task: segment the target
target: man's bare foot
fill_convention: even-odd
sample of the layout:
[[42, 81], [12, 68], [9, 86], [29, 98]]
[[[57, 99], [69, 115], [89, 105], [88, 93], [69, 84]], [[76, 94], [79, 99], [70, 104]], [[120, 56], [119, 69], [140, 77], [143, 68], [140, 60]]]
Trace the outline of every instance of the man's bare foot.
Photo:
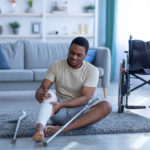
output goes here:
[[49, 136], [54, 134], [62, 127], [60, 126], [55, 126], [49, 125], [45, 127], [44, 132], [45, 136]]
[[35, 142], [39, 142], [44, 140], [44, 134], [43, 129], [44, 129], [42, 124], [38, 123], [36, 127], [35, 133], [32, 138]]
[[32, 139], [36, 142], [39, 142], [44, 140], [44, 132], [42, 131], [38, 131], [33, 135]]

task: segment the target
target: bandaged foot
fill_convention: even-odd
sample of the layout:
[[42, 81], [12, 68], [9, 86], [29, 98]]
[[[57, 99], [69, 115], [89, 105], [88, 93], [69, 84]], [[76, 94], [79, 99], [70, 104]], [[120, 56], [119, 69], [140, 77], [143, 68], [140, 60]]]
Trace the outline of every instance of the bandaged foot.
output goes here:
[[62, 127], [60, 126], [55, 126], [49, 125], [45, 127], [44, 132], [45, 136], [49, 136], [54, 134]]
[[37, 123], [37, 129], [38, 127], [38, 125], [42, 125], [42, 129], [40, 128], [36, 130], [36, 131], [32, 138], [34, 141], [42, 141], [44, 138], [44, 131], [43, 131], [47, 123], [50, 118], [50, 117], [52, 114], [52, 106], [53, 108], [52, 104], [49, 103], [54, 102], [58, 101], [57, 100], [56, 94], [54, 92], [50, 91], [48, 92], [52, 95], [51, 96], [49, 99], [45, 99], [40, 105], [39, 112], [38, 110], [37, 120], [36, 125]]

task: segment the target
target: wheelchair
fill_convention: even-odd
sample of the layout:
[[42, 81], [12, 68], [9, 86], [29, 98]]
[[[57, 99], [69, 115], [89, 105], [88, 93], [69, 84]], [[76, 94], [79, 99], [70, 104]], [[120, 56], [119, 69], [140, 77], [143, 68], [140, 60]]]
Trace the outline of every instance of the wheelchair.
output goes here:
[[[145, 42], [141, 40], [132, 40], [132, 36], [130, 36], [129, 43], [129, 49], [130, 50], [126, 51], [125, 50], [126, 58], [121, 61], [120, 68], [119, 84], [118, 91], [118, 111], [119, 113], [123, 113], [125, 108], [128, 109], [144, 109], [147, 107], [145, 106], [134, 106], [128, 105], [128, 101], [130, 93], [143, 86], [147, 84], [150, 84], [150, 80], [146, 81], [148, 80], [142, 79], [144, 78], [139, 75], [150, 75], [150, 41], [146, 42]], [[131, 88], [131, 82], [130, 82], [132, 78], [141, 80], [143, 82], [137, 86], [136, 86], [133, 88]]]

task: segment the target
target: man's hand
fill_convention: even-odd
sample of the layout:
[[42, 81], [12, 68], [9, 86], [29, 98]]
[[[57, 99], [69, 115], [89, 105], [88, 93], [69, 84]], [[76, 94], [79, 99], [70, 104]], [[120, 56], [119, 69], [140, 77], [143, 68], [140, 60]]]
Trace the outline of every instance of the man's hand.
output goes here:
[[45, 79], [42, 81], [42, 83], [40, 87], [36, 92], [35, 96], [38, 102], [41, 102], [39, 103], [43, 102], [44, 99], [47, 99], [51, 97], [52, 96], [48, 93], [48, 89], [52, 86], [51, 85], [54, 83], [50, 81], [51, 80]]
[[44, 99], [47, 99], [51, 97], [51, 94], [47, 92], [49, 91], [47, 90], [43, 90], [41, 87], [36, 93], [36, 98], [40, 103], [43, 102]]
[[52, 109], [53, 107], [52, 112], [52, 113], [50, 117], [53, 117], [55, 113], [56, 114], [62, 107], [62, 103], [58, 101], [54, 102], [51, 102], [49, 103], [53, 105]]

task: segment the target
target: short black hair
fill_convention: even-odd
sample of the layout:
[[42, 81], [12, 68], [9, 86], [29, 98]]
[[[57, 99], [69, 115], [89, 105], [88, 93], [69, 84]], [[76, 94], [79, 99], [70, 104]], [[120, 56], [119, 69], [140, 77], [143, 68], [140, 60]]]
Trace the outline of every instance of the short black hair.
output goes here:
[[74, 44], [76, 44], [84, 47], [86, 51], [87, 54], [89, 48], [89, 44], [88, 40], [83, 37], [77, 37], [74, 39], [73, 40], [71, 43], [70, 47]]

